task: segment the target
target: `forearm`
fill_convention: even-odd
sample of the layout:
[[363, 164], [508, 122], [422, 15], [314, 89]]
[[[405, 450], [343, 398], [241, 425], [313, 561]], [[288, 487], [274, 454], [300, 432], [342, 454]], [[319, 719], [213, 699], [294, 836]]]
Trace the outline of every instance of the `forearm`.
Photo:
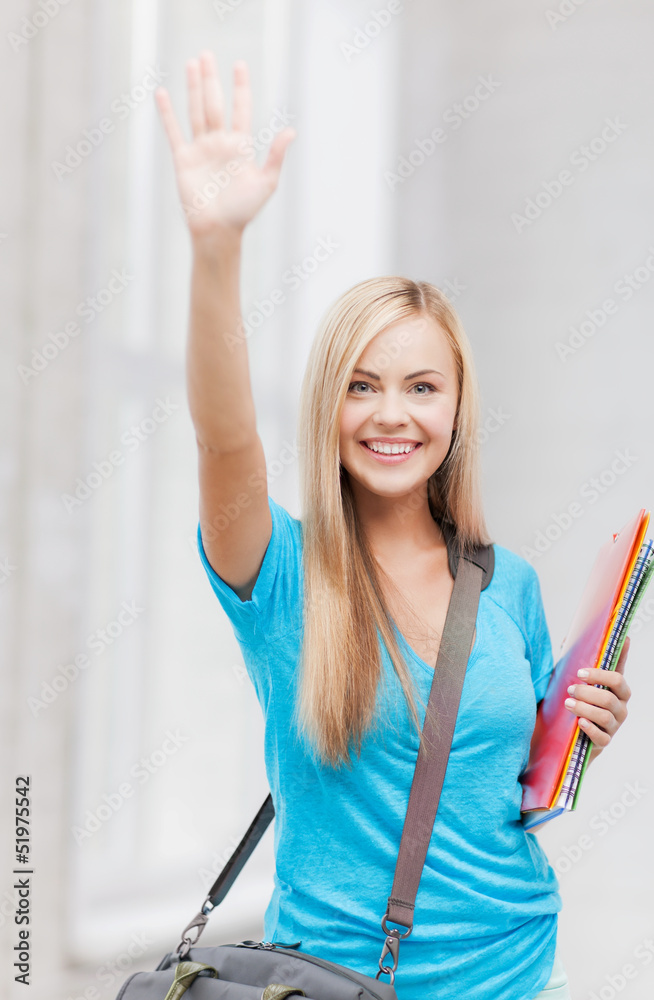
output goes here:
[[193, 259], [191, 284], [189, 330], [187, 349], [187, 388], [190, 412], [199, 445], [216, 450], [227, 450], [256, 435], [256, 419], [251, 388], [247, 344], [243, 329], [240, 301], [240, 279], [242, 232], [225, 231], [208, 238], [192, 239]]

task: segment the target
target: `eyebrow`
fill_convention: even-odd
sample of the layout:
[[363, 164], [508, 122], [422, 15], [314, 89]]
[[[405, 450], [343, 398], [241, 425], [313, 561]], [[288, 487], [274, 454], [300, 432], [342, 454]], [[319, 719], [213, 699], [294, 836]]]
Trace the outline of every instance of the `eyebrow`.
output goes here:
[[[404, 381], [412, 379], [416, 377], [432, 373], [440, 375], [444, 377], [443, 373], [432, 369], [423, 369], [410, 374], [404, 377]], [[381, 376], [372, 372], [356, 368], [352, 374], [360, 373], [358, 374], [363, 374], [373, 379], [379, 380]]]

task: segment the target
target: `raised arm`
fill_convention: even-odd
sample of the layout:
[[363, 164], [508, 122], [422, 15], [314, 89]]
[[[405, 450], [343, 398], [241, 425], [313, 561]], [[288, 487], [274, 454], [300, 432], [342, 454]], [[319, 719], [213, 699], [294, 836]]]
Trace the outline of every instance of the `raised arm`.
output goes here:
[[251, 96], [247, 65], [242, 60], [234, 64], [234, 92], [231, 130], [225, 126], [223, 94], [212, 53], [205, 49], [199, 58], [187, 61], [188, 104], [193, 140], [186, 142], [173, 111], [167, 90], [161, 87], [154, 94], [172, 152], [180, 198], [191, 237], [193, 255], [187, 361], [187, 392], [199, 453], [200, 522], [203, 545], [211, 566], [244, 601], [250, 597], [273, 530], [268, 501], [265, 457], [257, 429], [240, 304], [241, 243], [243, 231], [276, 188], [286, 148], [296, 133], [290, 126], [275, 136], [263, 167], [257, 167], [251, 135]]

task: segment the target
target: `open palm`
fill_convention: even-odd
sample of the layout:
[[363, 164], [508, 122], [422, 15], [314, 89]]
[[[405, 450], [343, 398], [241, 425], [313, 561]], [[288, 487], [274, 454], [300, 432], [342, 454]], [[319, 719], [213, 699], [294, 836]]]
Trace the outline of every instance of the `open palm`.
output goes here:
[[224, 98], [212, 51], [202, 50], [199, 60], [191, 59], [186, 63], [189, 111], [193, 140], [186, 142], [172, 107], [168, 90], [158, 87], [155, 97], [172, 152], [179, 193], [189, 229], [193, 236], [209, 235], [221, 229], [242, 230], [256, 214], [276, 188], [286, 148], [295, 136], [295, 130], [290, 126], [275, 135], [263, 167], [257, 167], [251, 135], [251, 94], [247, 64], [243, 60], [234, 63], [234, 81], [232, 127], [229, 131], [224, 124]]

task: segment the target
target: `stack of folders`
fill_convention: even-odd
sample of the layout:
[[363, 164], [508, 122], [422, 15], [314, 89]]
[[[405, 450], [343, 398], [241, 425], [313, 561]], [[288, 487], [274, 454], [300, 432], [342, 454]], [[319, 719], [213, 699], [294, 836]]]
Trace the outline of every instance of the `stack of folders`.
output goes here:
[[521, 811], [523, 828], [528, 829], [577, 807], [580, 786], [588, 764], [593, 741], [578, 726], [578, 717], [564, 706], [568, 685], [582, 683], [576, 673], [582, 667], [615, 670], [629, 627], [654, 571], [654, 541], [644, 539], [651, 514], [643, 508], [628, 524], [600, 549], [568, 633], [562, 644], [545, 696], [538, 707], [528, 764], [520, 778], [523, 788]]

